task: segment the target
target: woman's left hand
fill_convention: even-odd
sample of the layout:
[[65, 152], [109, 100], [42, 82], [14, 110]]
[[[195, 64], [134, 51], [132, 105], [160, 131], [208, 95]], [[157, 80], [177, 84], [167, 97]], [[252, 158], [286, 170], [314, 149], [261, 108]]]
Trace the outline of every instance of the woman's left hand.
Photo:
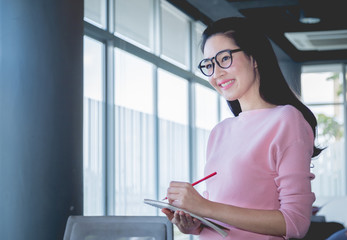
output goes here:
[[201, 223], [198, 219], [194, 218], [190, 215], [189, 214], [182, 211], [177, 211], [173, 212], [170, 210], [165, 208], [161, 210], [168, 218], [172, 223], [176, 225], [181, 232], [187, 234], [199, 235], [201, 231], [202, 227]]

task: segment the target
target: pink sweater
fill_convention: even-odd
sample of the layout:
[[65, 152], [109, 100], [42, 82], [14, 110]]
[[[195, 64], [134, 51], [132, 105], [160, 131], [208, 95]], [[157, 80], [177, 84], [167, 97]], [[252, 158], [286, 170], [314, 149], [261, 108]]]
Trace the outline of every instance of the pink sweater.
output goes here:
[[294, 237], [298, 238], [304, 236], [308, 229], [310, 222], [312, 204], [316, 198], [311, 191], [311, 181], [315, 176], [309, 172], [314, 140], [312, 129], [299, 111], [290, 104], [269, 109], [262, 109], [243, 112], [237, 117], [224, 120], [213, 129], [210, 135], [207, 148], [207, 162], [205, 168], [205, 176], [216, 171], [217, 175], [206, 181], [208, 199], [214, 201], [246, 208], [271, 210], [276, 209], [282, 211], [286, 224], [286, 236], [278, 237], [258, 234], [241, 230], [225, 224], [220, 224], [230, 228], [228, 236], [224, 238], [214, 231], [204, 228], [200, 235], [200, 240], [215, 240], [219, 239], [246, 240], [281, 239]]

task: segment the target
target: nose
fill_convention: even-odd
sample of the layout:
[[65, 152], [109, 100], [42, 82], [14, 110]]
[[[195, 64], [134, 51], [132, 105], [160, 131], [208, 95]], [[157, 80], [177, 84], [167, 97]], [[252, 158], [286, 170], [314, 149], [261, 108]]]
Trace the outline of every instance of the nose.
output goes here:
[[214, 72], [212, 76], [214, 78], [218, 78], [224, 74], [225, 70], [226, 69], [221, 68], [216, 62], [214, 65]]

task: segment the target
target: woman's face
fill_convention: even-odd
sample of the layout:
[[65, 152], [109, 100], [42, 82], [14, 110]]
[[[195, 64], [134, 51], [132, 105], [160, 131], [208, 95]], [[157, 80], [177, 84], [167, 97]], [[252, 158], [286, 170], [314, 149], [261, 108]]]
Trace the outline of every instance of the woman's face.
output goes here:
[[[256, 101], [260, 98], [259, 89], [259, 76], [256, 63], [253, 58], [246, 55], [242, 50], [238, 52], [232, 53], [232, 63], [230, 67], [226, 69], [220, 67], [214, 62], [214, 71], [213, 75], [209, 77], [209, 82], [217, 91], [220, 94], [227, 100], [239, 100], [242, 107], [243, 103], [247, 105], [252, 104], [252, 101]], [[217, 34], [210, 37], [206, 42], [204, 48], [204, 58], [212, 58], [219, 52], [226, 49], [233, 50], [239, 48], [232, 39], [222, 34]]]

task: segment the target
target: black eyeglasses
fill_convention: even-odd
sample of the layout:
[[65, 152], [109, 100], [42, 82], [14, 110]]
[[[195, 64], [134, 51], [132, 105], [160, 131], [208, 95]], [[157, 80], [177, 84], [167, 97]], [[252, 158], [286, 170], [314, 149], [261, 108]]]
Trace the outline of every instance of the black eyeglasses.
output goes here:
[[220, 67], [224, 69], [226, 69], [230, 67], [232, 63], [232, 54], [243, 50], [241, 49], [236, 49], [234, 50], [223, 50], [219, 52], [215, 55], [215, 57], [204, 59], [200, 62], [198, 67], [204, 75], [209, 77], [213, 75], [215, 67], [215, 63], [214, 63], [213, 59], [215, 59], [215, 61], [218, 65]]

